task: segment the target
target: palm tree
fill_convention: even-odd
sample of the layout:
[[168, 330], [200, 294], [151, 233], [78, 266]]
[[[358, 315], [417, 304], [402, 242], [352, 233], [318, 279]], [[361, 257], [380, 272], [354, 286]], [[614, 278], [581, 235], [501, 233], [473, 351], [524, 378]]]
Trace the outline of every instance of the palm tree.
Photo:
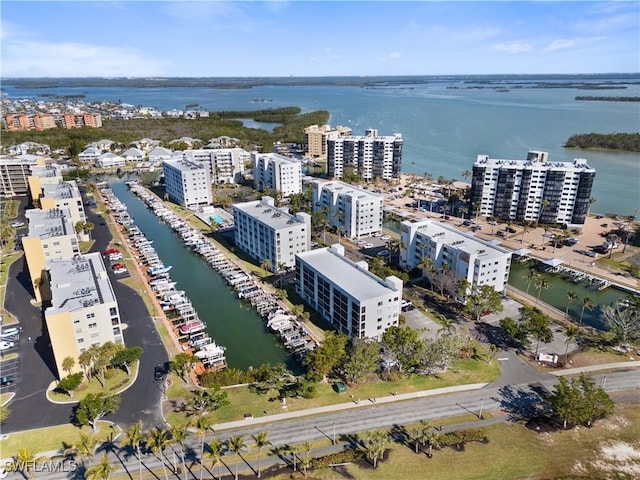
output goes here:
[[[426, 270], [429, 276], [433, 275], [432, 274], [432, 270], [435, 268], [432, 259], [429, 257], [424, 257], [424, 255], [421, 261], [417, 266], [423, 270]], [[427, 276], [427, 275], [423, 275], [423, 280], [426, 284]], [[432, 292], [433, 290], [433, 286], [431, 280], [430, 282], [430, 288]]]
[[136, 455], [139, 463], [139, 476], [140, 480], [142, 479], [141, 445], [144, 441], [144, 437], [142, 431], [142, 422], [138, 421], [136, 424], [132, 425], [126, 430], [124, 431], [125, 437], [121, 442], [121, 446], [130, 446], [136, 451]]
[[282, 288], [282, 284], [283, 278], [286, 273], [287, 269], [287, 265], [283, 262], [278, 262], [277, 267], [279, 274], [279, 282], [280, 288]]
[[528, 295], [531, 283], [537, 279], [539, 275], [538, 274], [535, 270], [531, 269], [530, 269], [524, 278], [528, 279], [527, 280], [527, 284], [526, 293]]
[[214, 468], [217, 464], [218, 468], [218, 478], [220, 478], [220, 466], [223, 448], [223, 443], [218, 440], [213, 438], [208, 445], [208, 451], [203, 455], [206, 457], [211, 459], [212, 464], [211, 468]]
[[36, 459], [35, 452], [29, 450], [25, 448], [19, 450], [17, 454], [14, 458], [14, 463], [18, 465], [18, 468], [21, 468], [22, 470], [26, 470], [32, 480], [34, 478], [33, 473], [33, 469]]
[[269, 272], [272, 270], [273, 266], [271, 260], [267, 258], [265, 258], [260, 265], [262, 269], [268, 272]]
[[462, 173], [461, 171], [461, 176], [465, 179], [465, 183], [467, 178], [472, 177], [472, 172], [467, 169], [465, 169]]
[[596, 305], [588, 296], [585, 296], [582, 300], [581, 305], [582, 305], [580, 318], [579, 322], [581, 326], [585, 309], [587, 309], [591, 311]]
[[95, 452], [98, 443], [96, 438], [92, 436], [85, 434], [81, 432], [79, 440], [73, 445], [76, 454], [82, 457], [92, 458]]
[[243, 436], [231, 436], [227, 441], [227, 448], [236, 455], [238, 456], [238, 460], [236, 461], [235, 470], [235, 480], [238, 480], [238, 471], [239, 457], [239, 453], [246, 448], [245, 440]]
[[299, 453], [299, 449], [298, 445], [294, 444], [292, 444], [287, 446], [287, 451], [292, 455], [293, 469], [294, 473], [297, 469], [297, 459], [298, 461], [297, 454]]
[[[204, 439], [206, 434], [212, 431], [213, 420], [211, 417], [204, 415], [199, 415], [196, 419], [193, 425], [196, 429], [196, 434], [200, 437], [201, 443], [201, 461], [203, 461], [204, 455]], [[200, 474], [200, 478], [202, 478], [202, 468]]]
[[102, 458], [100, 463], [89, 468], [87, 470], [84, 477], [88, 480], [109, 480], [111, 474], [115, 471], [115, 467], [110, 465], [107, 453], [105, 452]]
[[430, 432], [428, 441], [429, 445], [429, 451], [428, 456], [431, 457], [432, 455], [432, 451], [433, 447], [440, 447], [441, 437], [440, 433], [436, 432]]
[[567, 294], [567, 302], [565, 312], [565, 317], [568, 321], [569, 318], [568, 311], [571, 303], [575, 302], [578, 298], [577, 294], [573, 291], [568, 291]]
[[429, 440], [430, 439], [432, 427], [427, 420], [421, 420], [420, 422], [419, 435], [418, 440], [423, 447], [424, 447]]
[[365, 437], [365, 446], [367, 453], [368, 457], [372, 459], [374, 468], [377, 468], [377, 460], [382, 457], [388, 440], [388, 436], [381, 432], [369, 432]]
[[166, 480], [168, 479], [164, 458], [164, 450], [169, 442], [169, 436], [167, 430], [163, 428], [156, 427], [147, 434], [146, 443], [147, 445], [154, 454], [158, 455], [162, 465], [164, 475]]
[[74, 358], [69, 356], [68, 356], [63, 359], [62, 364], [62, 366], [61, 364], [63, 371], [64, 371], [68, 374], [70, 374], [76, 362]]
[[257, 477], [260, 478], [260, 470], [261, 472], [260, 463], [260, 456], [262, 448], [266, 447], [271, 445], [271, 442], [267, 440], [268, 432], [266, 431], [261, 431], [252, 437], [255, 443], [255, 446], [258, 450], [258, 464]]
[[542, 276], [539, 276], [536, 280], [536, 286], [538, 289], [538, 293], [535, 305], [536, 308], [537, 306], [540, 298], [541, 292], [543, 289], [548, 289], [551, 285], [549, 281], [546, 277]]
[[181, 460], [183, 468], [185, 480], [187, 479], [187, 471], [185, 457], [184, 444], [185, 440], [190, 436], [187, 430], [184, 426], [175, 425], [171, 427], [171, 436], [173, 441], [179, 445], [181, 453]]
[[304, 469], [304, 473], [305, 477], [307, 473], [307, 469], [309, 465], [309, 461], [310, 453], [312, 449], [312, 444], [309, 442], [305, 442], [301, 445], [302, 451], [303, 451], [305, 455]]
[[565, 344], [566, 344], [565, 355], [565, 364], [568, 363], [568, 351], [569, 343], [575, 338], [576, 338], [579, 333], [579, 327], [572, 324], [566, 326], [564, 333], [566, 337]]

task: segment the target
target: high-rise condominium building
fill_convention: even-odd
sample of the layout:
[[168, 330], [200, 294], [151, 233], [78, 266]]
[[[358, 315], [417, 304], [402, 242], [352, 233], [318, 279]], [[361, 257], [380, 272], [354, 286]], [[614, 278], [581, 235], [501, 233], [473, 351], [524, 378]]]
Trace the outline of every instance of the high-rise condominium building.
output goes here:
[[278, 154], [273, 153], [263, 154], [256, 152], [251, 152], [254, 169], [254, 185], [257, 190], [262, 191], [268, 188], [273, 189], [281, 193], [282, 197], [287, 197], [292, 194], [298, 194], [302, 192], [302, 175], [301, 162], [297, 160]]
[[315, 180], [313, 184], [313, 212], [326, 212], [329, 222], [333, 227], [342, 228], [346, 237], [351, 238], [360, 238], [382, 231], [383, 211], [383, 196], [340, 181], [333, 181]]
[[364, 136], [339, 136], [327, 139], [327, 153], [329, 177], [339, 179], [343, 177], [345, 168], [351, 168], [364, 180], [368, 181], [378, 178], [385, 180], [396, 179], [400, 177], [402, 161], [403, 139], [400, 133], [388, 136], [378, 136], [377, 129], [368, 129]]
[[235, 244], [259, 262], [269, 261], [274, 272], [281, 270], [281, 265], [285, 268], [290, 268], [294, 266], [296, 253], [306, 252], [310, 248], [311, 232], [311, 216], [303, 212], [293, 215], [274, 206], [274, 201], [272, 197], [265, 196], [259, 201], [246, 202], [233, 205], [235, 232]]
[[193, 161], [184, 158], [180, 159], [165, 160], [163, 163], [163, 172], [165, 180], [165, 190], [171, 200], [179, 204], [188, 208], [195, 208], [201, 205], [207, 205], [212, 203], [212, 193], [210, 175], [210, 168], [206, 163]]
[[[47, 184], [47, 183], [41, 185], [42, 190], [42, 194], [39, 200], [41, 210], [53, 210], [68, 209], [70, 213], [70, 218], [74, 226], [85, 223], [87, 219], [84, 209], [82, 197], [76, 181], [63, 181], [63, 182]], [[89, 241], [89, 232], [79, 231], [78, 236], [81, 241]]]
[[590, 205], [591, 192], [596, 173], [595, 169], [590, 167], [585, 159], [576, 159], [572, 162], [549, 162], [548, 152], [530, 151], [526, 160], [512, 160], [492, 159], [487, 155], [478, 155], [477, 160], [474, 164], [470, 200], [470, 211], [472, 216], [479, 215], [504, 220], [526, 221], [577, 226], [584, 224]]
[[222, 148], [220, 149], [203, 149], [187, 150], [173, 153], [173, 159], [177, 157], [187, 159], [196, 162], [207, 164], [210, 170], [210, 176], [212, 184], [241, 183], [246, 163], [251, 162], [251, 154], [247, 151], [241, 148]]
[[388, 327], [398, 325], [401, 307], [403, 283], [399, 278], [392, 276], [383, 279], [368, 271], [367, 262], [354, 262], [344, 257], [344, 246], [335, 244], [328, 248], [317, 249], [296, 255], [296, 291], [304, 300], [338, 330], [353, 338], [374, 338], [379, 340]]
[[[456, 294], [460, 280], [466, 279], [471, 287], [489, 285], [499, 292], [503, 292], [507, 286], [511, 262], [511, 252], [505, 249], [454, 228], [446, 224], [430, 219], [423, 219], [418, 221], [404, 221], [401, 225], [401, 253], [400, 257], [401, 267], [409, 269], [420, 267], [428, 278], [443, 282], [444, 289]], [[430, 269], [425, 264], [425, 258], [429, 261]]]
[[314, 158], [327, 159], [327, 139], [345, 135], [348, 136], [352, 134], [352, 129], [348, 127], [338, 126], [333, 130], [330, 125], [326, 124], [320, 126], [316, 125], [312, 125], [304, 129], [305, 137], [305, 154]]

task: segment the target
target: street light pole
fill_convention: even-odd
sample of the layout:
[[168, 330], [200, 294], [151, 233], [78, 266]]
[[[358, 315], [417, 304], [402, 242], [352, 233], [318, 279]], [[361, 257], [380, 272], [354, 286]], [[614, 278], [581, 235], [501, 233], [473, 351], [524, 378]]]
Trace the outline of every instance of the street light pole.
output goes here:
[[336, 424], [334, 421], [333, 426], [333, 433], [332, 444], [335, 445], [336, 445], [336, 433], [335, 426], [336, 428]]
[[482, 412], [483, 410], [483, 398], [481, 398], [481, 402], [480, 409], [478, 417], [481, 421], [483, 418]]

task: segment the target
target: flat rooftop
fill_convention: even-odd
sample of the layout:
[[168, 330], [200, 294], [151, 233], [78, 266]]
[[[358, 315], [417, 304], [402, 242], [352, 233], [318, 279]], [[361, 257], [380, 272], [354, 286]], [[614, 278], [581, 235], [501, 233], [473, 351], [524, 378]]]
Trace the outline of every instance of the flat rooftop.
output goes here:
[[194, 161], [184, 157], [180, 159], [172, 158], [164, 161], [164, 163], [178, 170], [182, 171], [203, 170], [209, 167], [199, 161]]
[[28, 221], [28, 233], [27, 237], [39, 237], [43, 239], [75, 234], [75, 229], [71, 217], [70, 209], [55, 209], [47, 210], [35, 209], [27, 210], [25, 214]]
[[116, 301], [114, 293], [99, 251], [93, 253], [79, 255], [71, 259], [54, 259], [47, 262], [46, 266], [49, 271], [51, 280], [52, 306], [47, 309], [47, 313], [58, 313], [66, 311], [74, 311], [100, 304], [111, 303]]
[[305, 252], [296, 255], [322, 275], [327, 278], [338, 287], [352, 296], [360, 300], [366, 300], [372, 298], [376, 298], [394, 291], [399, 291], [392, 288], [385, 283], [385, 280], [364, 269], [351, 260], [329, 248], [323, 248]]
[[562, 162], [531, 160], [496, 159], [484, 157], [478, 159], [473, 166], [482, 166], [519, 169], [528, 168], [539, 170], [543, 170], [564, 169], [570, 171], [596, 170], [589, 166], [586, 159], [575, 159], [571, 162]]
[[31, 175], [42, 178], [49, 178], [62, 177], [62, 170], [60, 166], [56, 164], [48, 164], [44, 166], [39, 165], [35, 165], [31, 167]]
[[260, 201], [252, 201], [233, 205], [234, 208], [252, 217], [257, 221], [262, 223], [276, 230], [288, 228], [296, 224], [301, 225], [305, 224], [289, 213], [279, 208]]
[[446, 224], [429, 219], [425, 219], [415, 222], [406, 222], [412, 225], [418, 225], [418, 234], [426, 235], [435, 241], [449, 245], [459, 250], [482, 259], [499, 258], [507, 254], [512, 254], [509, 250], [502, 248], [484, 240], [480, 239], [469, 233], [458, 230]]
[[321, 186], [323, 190], [325, 189], [347, 195], [350, 195], [358, 197], [365, 196], [383, 199], [382, 194], [377, 194], [366, 189], [362, 188], [340, 181], [331, 181], [317, 180], [316, 182]]
[[75, 181], [65, 181], [55, 184], [46, 184], [42, 185], [43, 195], [46, 198], [62, 199], [77, 198], [81, 198], [80, 192], [78, 187]]

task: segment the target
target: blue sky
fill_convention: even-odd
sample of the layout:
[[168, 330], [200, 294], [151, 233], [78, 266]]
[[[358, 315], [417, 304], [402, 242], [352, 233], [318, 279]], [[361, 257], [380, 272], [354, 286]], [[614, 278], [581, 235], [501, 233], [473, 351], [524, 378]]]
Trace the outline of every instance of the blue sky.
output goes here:
[[501, 2], [359, 1], [259, 1], [251, 2], [221, 1], [124, 1], [42, 2], [2, 0], [1, 9], [1, 73], [2, 77], [155, 76], [321, 76], [344, 75], [409, 75], [640, 72], [640, 1]]

